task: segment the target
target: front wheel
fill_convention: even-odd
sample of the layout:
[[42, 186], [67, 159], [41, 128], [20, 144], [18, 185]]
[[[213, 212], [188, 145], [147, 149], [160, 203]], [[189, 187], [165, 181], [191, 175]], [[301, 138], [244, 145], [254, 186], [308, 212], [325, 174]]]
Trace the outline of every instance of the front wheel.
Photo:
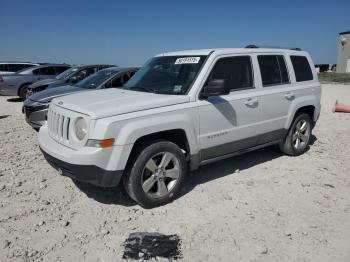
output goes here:
[[151, 208], [169, 203], [180, 190], [187, 172], [187, 165], [185, 157], [180, 148], [175, 144], [168, 141], [161, 140], [145, 145], [133, 159], [134, 160], [130, 164], [124, 179], [124, 185], [129, 196], [142, 206], [146, 208]]
[[308, 149], [312, 132], [312, 125], [310, 115], [303, 113], [296, 116], [286, 136], [283, 141], [279, 145], [282, 152], [289, 155], [296, 156], [300, 155], [306, 152]]

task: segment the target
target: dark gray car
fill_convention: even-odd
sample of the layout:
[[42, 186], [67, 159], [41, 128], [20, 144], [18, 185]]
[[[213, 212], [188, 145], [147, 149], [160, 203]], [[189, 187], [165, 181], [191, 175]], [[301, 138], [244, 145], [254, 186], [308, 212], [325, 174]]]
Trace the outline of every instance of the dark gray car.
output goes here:
[[47, 79], [40, 81], [36, 82], [28, 87], [27, 98], [35, 93], [45, 90], [49, 88], [52, 88], [64, 85], [74, 85], [80, 81], [93, 74], [103, 69], [111, 67], [115, 67], [115, 65], [101, 64], [95, 64], [91, 65], [88, 65], [73, 67], [56, 76], [56, 78], [51, 79]]
[[44, 65], [36, 66], [27, 68], [14, 74], [4, 74], [0, 76], [0, 95], [19, 96], [23, 99], [25, 99], [28, 86], [40, 80], [54, 78], [59, 74], [71, 67], [70, 65], [62, 64], [46, 64]]
[[86, 78], [73, 86], [67, 85], [48, 89], [32, 95], [24, 101], [23, 112], [25, 115], [26, 120], [33, 128], [37, 129], [46, 123], [48, 107], [52, 99], [63, 96], [79, 92], [107, 88], [120, 88], [135, 74], [138, 68], [132, 68], [112, 67], [110, 68], [104, 69]]

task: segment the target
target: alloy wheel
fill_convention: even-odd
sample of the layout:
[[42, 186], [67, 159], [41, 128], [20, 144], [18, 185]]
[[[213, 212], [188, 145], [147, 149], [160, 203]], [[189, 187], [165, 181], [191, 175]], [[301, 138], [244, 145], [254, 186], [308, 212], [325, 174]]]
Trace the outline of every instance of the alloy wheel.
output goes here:
[[309, 122], [305, 120], [301, 120], [296, 124], [292, 137], [292, 143], [294, 148], [298, 150], [302, 149], [307, 146], [310, 136], [311, 127]]
[[179, 161], [175, 155], [169, 152], [161, 152], [153, 156], [147, 161], [142, 174], [141, 179], [141, 183], [143, 191], [149, 196], [153, 198], [157, 198], [166, 196], [175, 186], [180, 176], [180, 166]]

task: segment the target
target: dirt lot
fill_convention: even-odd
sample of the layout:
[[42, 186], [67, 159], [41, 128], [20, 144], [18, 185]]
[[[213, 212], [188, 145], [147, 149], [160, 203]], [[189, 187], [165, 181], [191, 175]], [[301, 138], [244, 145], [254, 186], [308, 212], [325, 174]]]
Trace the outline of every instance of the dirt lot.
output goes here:
[[180, 198], [166, 206], [150, 210], [141, 209], [125, 196], [120, 189], [105, 190], [82, 184], [75, 184], [72, 180], [61, 176], [47, 164], [40, 152], [37, 143], [36, 132], [27, 125], [21, 112], [21, 102], [9, 97], [0, 97], [0, 261], [122, 261], [123, 243], [131, 232], [158, 232], [166, 234], [177, 234], [182, 240], [182, 261], [350, 261], [350, 114], [332, 114], [331, 109], [336, 98], [350, 104], [350, 85], [323, 85], [322, 110], [321, 117], [314, 131], [313, 145], [305, 155], [295, 158], [282, 155], [275, 146], [206, 166], [192, 174]]

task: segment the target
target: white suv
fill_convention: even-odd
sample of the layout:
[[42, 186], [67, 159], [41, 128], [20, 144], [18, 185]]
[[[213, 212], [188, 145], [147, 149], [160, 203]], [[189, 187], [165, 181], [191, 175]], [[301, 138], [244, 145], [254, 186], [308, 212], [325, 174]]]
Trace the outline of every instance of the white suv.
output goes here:
[[129, 195], [143, 207], [152, 207], [162, 205], [172, 200], [181, 187], [188, 171], [197, 169], [201, 165], [277, 143], [284, 153], [295, 156], [304, 153], [308, 148], [312, 130], [319, 116], [321, 89], [312, 61], [308, 53], [298, 50], [284, 49], [234, 48], [223, 49], [191, 50], [160, 54], [147, 62], [122, 89], [110, 89], [93, 91], [66, 96], [52, 101], [48, 114], [48, 124], [41, 128], [39, 134], [40, 146], [47, 160], [65, 176], [104, 187], [114, 187], [122, 180]]

